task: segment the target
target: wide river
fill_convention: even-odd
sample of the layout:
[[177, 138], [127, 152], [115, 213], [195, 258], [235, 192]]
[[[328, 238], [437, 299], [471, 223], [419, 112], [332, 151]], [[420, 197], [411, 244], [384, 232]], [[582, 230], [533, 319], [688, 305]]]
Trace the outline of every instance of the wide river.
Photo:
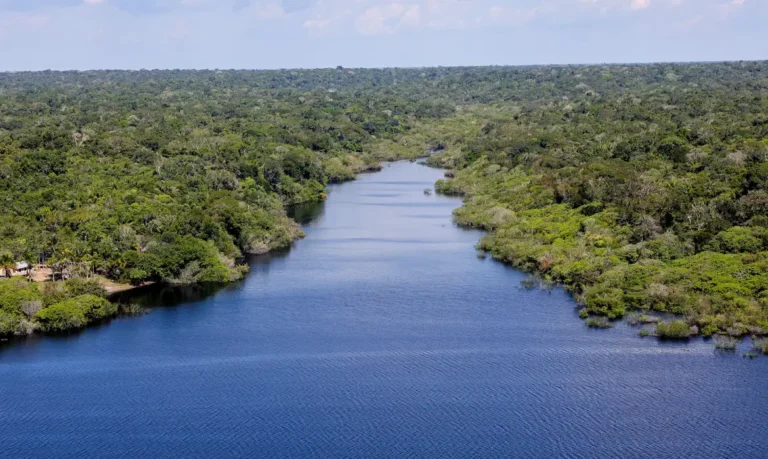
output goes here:
[[252, 271], [245, 281], [224, 288], [154, 289], [139, 294], [135, 300], [155, 307], [145, 316], [121, 318], [69, 337], [36, 338], [0, 348], [0, 457], [97, 457], [146, 458], [285, 457], [544, 457], [768, 457], [768, 358], [746, 359], [739, 353], [720, 353], [708, 342], [668, 343], [637, 336], [637, 330], [623, 324], [609, 330], [590, 330], [579, 320], [571, 297], [562, 290], [527, 290], [520, 287], [524, 274], [491, 260], [477, 258], [474, 246], [481, 233], [455, 227], [450, 212], [461, 203], [459, 199], [423, 194], [443, 172], [403, 161], [353, 182], [332, 187], [326, 203], [297, 210], [296, 216], [305, 224], [307, 236], [289, 251], [252, 260]]

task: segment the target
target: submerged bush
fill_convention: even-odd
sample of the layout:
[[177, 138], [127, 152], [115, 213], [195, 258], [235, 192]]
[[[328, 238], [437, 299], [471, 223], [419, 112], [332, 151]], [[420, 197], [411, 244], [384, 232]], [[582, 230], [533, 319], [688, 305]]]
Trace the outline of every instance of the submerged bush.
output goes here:
[[642, 314], [630, 314], [627, 320], [630, 325], [653, 324], [655, 324], [661, 321], [659, 317]]
[[149, 312], [149, 309], [138, 304], [134, 303], [129, 303], [127, 304], [120, 304], [118, 308], [120, 314], [127, 316], [137, 316], [145, 314]]
[[690, 328], [689, 324], [681, 320], [675, 320], [668, 322], [661, 322], [656, 325], [656, 335], [661, 338], [668, 339], [687, 339], [690, 335]]
[[532, 289], [536, 287], [536, 280], [532, 277], [528, 277], [520, 281], [520, 284], [522, 288], [527, 289]]
[[728, 336], [716, 336], [714, 339], [715, 344], [715, 348], [723, 350], [727, 350], [731, 351], [735, 350], [741, 340]]
[[610, 328], [613, 326], [609, 320], [603, 317], [592, 317], [585, 321], [587, 327], [592, 328], [598, 328], [603, 329]]

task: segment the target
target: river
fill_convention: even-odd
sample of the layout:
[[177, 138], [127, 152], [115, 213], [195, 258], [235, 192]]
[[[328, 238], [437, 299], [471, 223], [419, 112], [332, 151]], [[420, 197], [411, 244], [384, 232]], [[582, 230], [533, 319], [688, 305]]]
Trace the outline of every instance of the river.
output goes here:
[[605, 331], [585, 328], [567, 292], [522, 289], [522, 273], [476, 254], [474, 245], [482, 234], [453, 226], [450, 212], [461, 203], [459, 199], [423, 193], [443, 172], [403, 161], [352, 182], [331, 187], [328, 202], [296, 210], [308, 236], [288, 251], [253, 259], [251, 274], [242, 282], [222, 288], [152, 289], [139, 293], [135, 300], [155, 307], [145, 316], [121, 318], [67, 337], [34, 338], [4, 348], [0, 353], [0, 457], [154, 457], [320, 457], [765, 457], [768, 446], [767, 358], [745, 359], [738, 353], [717, 352], [709, 342], [670, 343], [637, 336], [637, 330], [624, 324]]

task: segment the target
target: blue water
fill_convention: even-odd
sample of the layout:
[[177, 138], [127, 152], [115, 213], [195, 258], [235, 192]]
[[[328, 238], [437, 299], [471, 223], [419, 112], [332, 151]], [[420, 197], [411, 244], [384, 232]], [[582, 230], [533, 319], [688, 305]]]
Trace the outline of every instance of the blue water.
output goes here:
[[148, 315], [119, 319], [73, 336], [32, 339], [0, 349], [0, 457], [148, 457], [301, 457], [756, 457], [768, 457], [768, 358], [746, 359], [739, 354], [717, 352], [708, 342], [666, 343], [637, 336], [637, 330], [621, 324], [612, 330], [590, 330], [579, 320], [571, 298], [564, 291], [521, 290], [522, 274], [491, 260], [478, 258], [473, 247], [481, 233], [456, 228], [450, 216], [460, 200], [422, 194], [442, 172], [405, 161], [332, 189], [326, 204], [296, 210], [308, 236], [289, 251], [253, 260], [252, 272], [244, 282], [223, 288], [153, 289], [135, 299], [156, 306]]

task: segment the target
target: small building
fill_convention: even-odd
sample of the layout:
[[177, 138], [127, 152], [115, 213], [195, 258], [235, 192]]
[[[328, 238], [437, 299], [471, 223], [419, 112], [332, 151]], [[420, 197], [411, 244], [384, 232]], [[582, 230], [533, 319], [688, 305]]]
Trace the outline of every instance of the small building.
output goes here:
[[15, 271], [19, 272], [28, 271], [33, 267], [27, 262], [23, 261], [16, 264], [16, 266]]

